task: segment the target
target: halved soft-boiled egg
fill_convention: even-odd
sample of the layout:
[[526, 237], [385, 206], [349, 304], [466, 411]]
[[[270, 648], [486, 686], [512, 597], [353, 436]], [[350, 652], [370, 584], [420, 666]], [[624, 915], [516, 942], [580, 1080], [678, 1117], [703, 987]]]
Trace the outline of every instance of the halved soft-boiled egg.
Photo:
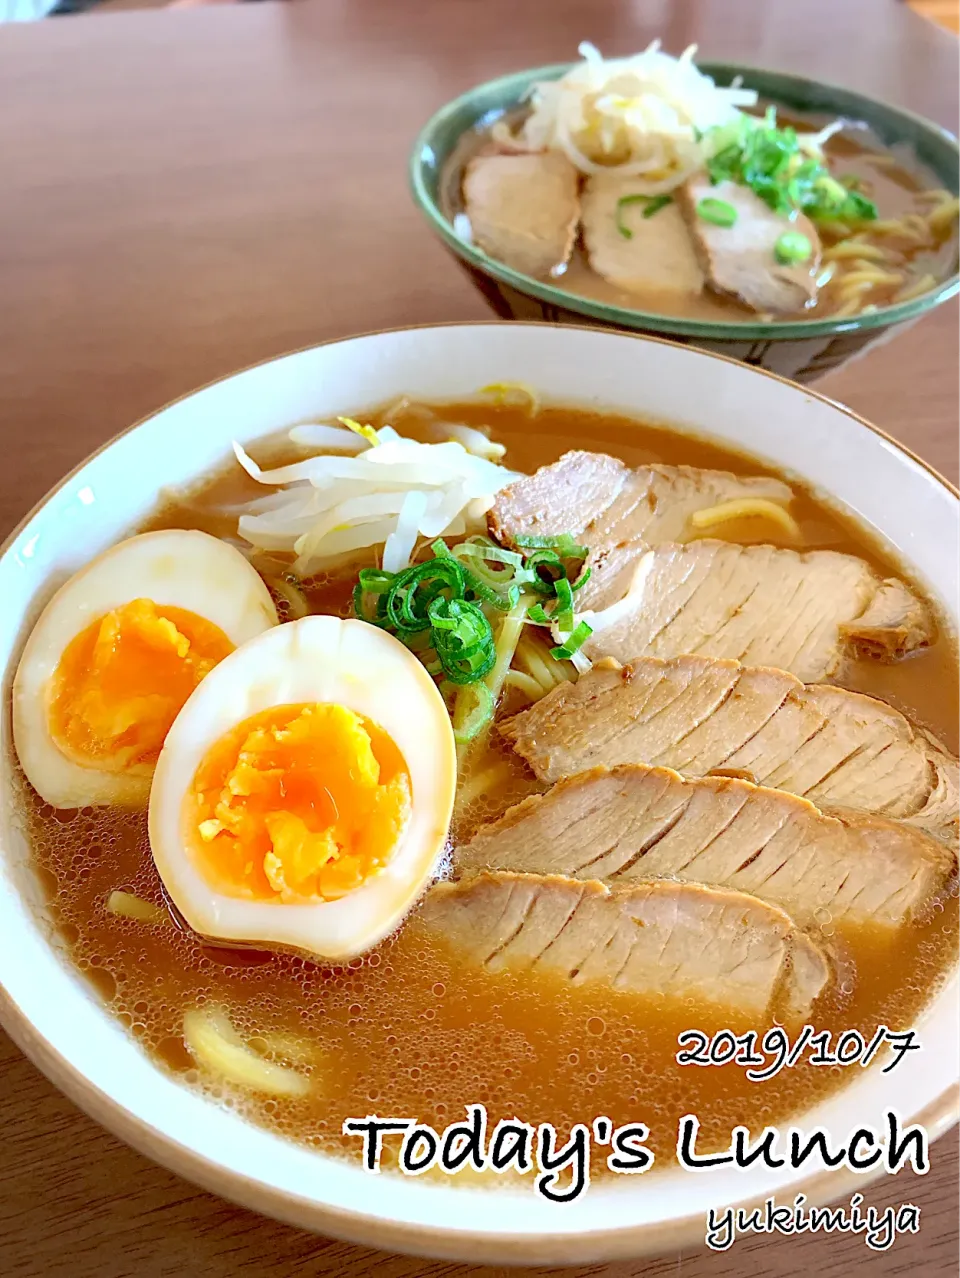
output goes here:
[[363, 621], [313, 615], [264, 633], [224, 660], [194, 691], [168, 734], [158, 762], [150, 799], [149, 830], [154, 861], [169, 895], [190, 926], [204, 936], [226, 941], [279, 945], [339, 962], [365, 952], [394, 930], [419, 897], [443, 852], [454, 801], [457, 765], [452, 726], [442, 696], [419, 660], [393, 636]]
[[269, 590], [238, 549], [199, 531], [169, 530], [138, 535], [107, 550], [66, 582], [46, 605], [26, 644], [13, 685], [14, 742], [25, 775], [42, 798], [57, 808], [93, 805], [147, 806], [153, 770], [168, 730], [195, 687], [234, 649], [279, 623]]

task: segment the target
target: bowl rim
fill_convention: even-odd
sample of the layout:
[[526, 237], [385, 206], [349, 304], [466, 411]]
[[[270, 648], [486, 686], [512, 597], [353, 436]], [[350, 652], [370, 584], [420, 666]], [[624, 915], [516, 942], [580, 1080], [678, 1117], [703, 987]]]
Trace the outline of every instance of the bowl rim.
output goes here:
[[[439, 108], [419, 131], [408, 160], [408, 181], [413, 201], [453, 254], [484, 274], [542, 302], [631, 331], [652, 331], [700, 339], [758, 341], [823, 338], [854, 332], [872, 332], [918, 318], [960, 292], [960, 268], [932, 289], [916, 297], [857, 316], [764, 323], [725, 321], [693, 320], [600, 302], [538, 280], [500, 262], [459, 236], [427, 189], [421, 158], [425, 150], [433, 151], [432, 139], [439, 128], [472, 102], [481, 91], [493, 90], [519, 101], [519, 92], [535, 79], [556, 79], [578, 63], [566, 62], [521, 70], [477, 84]], [[814, 80], [818, 86], [894, 113], [954, 149], [960, 166], [960, 142], [948, 129], [910, 110], [829, 81]], [[750, 64], [706, 60], [696, 65], [707, 71], [723, 69], [748, 78], [752, 74], [769, 76], [801, 86], [812, 82], [808, 77]]]
[[[483, 1234], [385, 1219], [374, 1212], [348, 1210], [276, 1189], [199, 1154], [156, 1125], [136, 1117], [55, 1050], [0, 984], [0, 1025], [34, 1065], [83, 1112], [145, 1156], [204, 1189], [245, 1208], [301, 1228], [359, 1245], [410, 1255], [493, 1264], [542, 1265], [542, 1235]], [[699, 1212], [670, 1221], [565, 1235], [562, 1266], [635, 1258], [703, 1244], [703, 1215]], [[492, 319], [413, 324], [349, 334], [285, 351], [225, 373], [176, 397], [111, 436], [50, 487], [0, 543], [0, 559], [7, 554], [21, 531], [63, 487], [92, 461], [142, 425], [197, 394], [241, 374], [291, 356], [368, 337], [450, 328], [507, 327], [515, 322]], [[960, 490], [931, 465], [867, 419], [832, 398], [767, 369], [748, 366], [726, 354], [697, 348], [689, 351], [692, 356], [714, 359], [783, 384], [842, 413], [915, 462], [958, 500]], [[832, 1202], [877, 1181], [886, 1174], [882, 1166], [863, 1173], [845, 1169], [819, 1171], [790, 1187], [793, 1194], [804, 1193], [810, 1206]], [[926, 1128], [931, 1144], [960, 1120], [960, 1083], [954, 1081], [912, 1119]], [[678, 343], [652, 334], [617, 333], [647, 343], [676, 347]], [[558, 326], [541, 321], [517, 321], [522, 327], [554, 329]], [[599, 326], [583, 324], [563, 327], [591, 333], [608, 332]], [[737, 1204], [748, 1209], [763, 1204], [760, 1197]]]

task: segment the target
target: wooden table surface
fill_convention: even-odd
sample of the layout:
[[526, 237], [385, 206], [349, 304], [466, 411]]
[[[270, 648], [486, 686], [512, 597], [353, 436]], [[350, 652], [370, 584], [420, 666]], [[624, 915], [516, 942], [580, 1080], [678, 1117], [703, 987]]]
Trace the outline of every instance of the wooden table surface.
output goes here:
[[[337, 335], [412, 323], [486, 317], [484, 306], [421, 224], [404, 187], [406, 152], [419, 126], [439, 104], [480, 80], [528, 65], [563, 60], [588, 36], [609, 53], [630, 53], [660, 34], [671, 52], [697, 40], [704, 56], [760, 63], [846, 83], [957, 126], [957, 43], [894, 0], [306, 0], [296, 3], [73, 17], [0, 31], [0, 538], [61, 474], [114, 432], [189, 389], [254, 361]], [[191, 1278], [269, 1274], [405, 1277], [495, 1272], [390, 1256], [298, 1233], [202, 1193], [126, 1148], [64, 1100], [0, 1032], [0, 1275], [54, 1278]], [[922, 1207], [922, 1229], [884, 1253], [871, 1253], [859, 1238], [820, 1235], [742, 1242], [726, 1254], [697, 1251], [578, 1272], [614, 1275], [844, 1275], [861, 1266], [872, 1275], [957, 1272], [957, 1145], [955, 1132], [937, 1143], [927, 1178], [906, 1173], [866, 1192], [869, 1204], [913, 1202]], [[956, 480], [958, 312], [950, 305], [897, 339], [826, 379], [821, 388], [874, 420]]]

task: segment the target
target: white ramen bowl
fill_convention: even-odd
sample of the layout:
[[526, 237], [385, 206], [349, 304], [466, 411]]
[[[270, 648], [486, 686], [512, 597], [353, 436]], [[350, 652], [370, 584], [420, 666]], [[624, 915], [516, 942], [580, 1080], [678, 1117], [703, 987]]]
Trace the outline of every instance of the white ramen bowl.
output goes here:
[[[131, 530], [152, 510], [161, 487], [184, 485], [227, 458], [232, 439], [245, 443], [306, 418], [351, 413], [406, 394], [440, 401], [465, 398], [491, 382], [526, 381], [552, 401], [643, 416], [731, 444], [803, 479], [853, 513], [888, 543], [957, 625], [958, 500], [945, 481], [869, 424], [806, 389], [716, 355], [645, 338], [600, 331], [514, 323], [429, 327], [355, 337], [287, 356], [224, 379], [160, 411], [104, 448], [54, 490], [10, 538], [0, 559], [0, 651], [6, 705], [19, 651], [35, 616], [58, 582]], [[818, 1203], [861, 1191], [871, 1177], [816, 1168], [687, 1171], [672, 1169], [595, 1184], [575, 1204], [560, 1206], [539, 1199], [531, 1185], [494, 1191], [363, 1172], [360, 1165], [315, 1154], [251, 1125], [176, 1082], [151, 1061], [106, 1010], [57, 945], [13, 810], [9, 712], [4, 711], [0, 819], [0, 1019], [17, 1043], [81, 1107], [138, 1149], [212, 1191], [292, 1223], [369, 1245], [476, 1262], [546, 1264], [584, 1263], [702, 1243], [707, 1209], [761, 1201], [774, 1193], [788, 1205], [799, 1191]], [[887, 1109], [925, 1125], [931, 1140], [957, 1119], [958, 983], [955, 973], [918, 1021], [924, 1051], [910, 1053], [891, 1074], [855, 1067], [844, 1089], [796, 1120], [805, 1131], [822, 1123], [839, 1143], [861, 1125], [880, 1128]]]

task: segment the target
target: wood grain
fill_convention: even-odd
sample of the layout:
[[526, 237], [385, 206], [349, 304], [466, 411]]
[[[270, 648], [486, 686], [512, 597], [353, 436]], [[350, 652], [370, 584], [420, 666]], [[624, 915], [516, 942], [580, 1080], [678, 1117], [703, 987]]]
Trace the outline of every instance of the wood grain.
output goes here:
[[[957, 42], [893, 0], [591, 0], [330, 0], [71, 18], [0, 30], [0, 152], [5, 158], [0, 217], [0, 536], [69, 468], [108, 436], [177, 395], [248, 363], [333, 336], [401, 324], [486, 317], [485, 307], [422, 226], [405, 190], [405, 155], [416, 130], [439, 104], [478, 81], [522, 66], [564, 59], [588, 35], [606, 51], [626, 53], [660, 33], [673, 51], [696, 39], [706, 57], [739, 58], [847, 83], [956, 126]], [[0, 1034], [0, 1273], [6, 1278], [214, 1278], [251, 1274], [343, 1274], [351, 1278], [505, 1273], [383, 1255], [299, 1233], [202, 1193], [126, 1148], [76, 1110]], [[934, 1146], [932, 1171], [925, 1179], [905, 1174], [867, 1191], [867, 1202], [921, 1204], [922, 1232], [877, 1255], [849, 1236], [748, 1241], [718, 1256], [704, 1251], [577, 1271], [617, 1278], [635, 1275], [846, 1275], [861, 1265], [872, 1275], [957, 1272], [957, 1141], [954, 1133]], [[868, 416], [956, 480], [957, 312], [952, 305], [824, 381], [822, 389]]]

